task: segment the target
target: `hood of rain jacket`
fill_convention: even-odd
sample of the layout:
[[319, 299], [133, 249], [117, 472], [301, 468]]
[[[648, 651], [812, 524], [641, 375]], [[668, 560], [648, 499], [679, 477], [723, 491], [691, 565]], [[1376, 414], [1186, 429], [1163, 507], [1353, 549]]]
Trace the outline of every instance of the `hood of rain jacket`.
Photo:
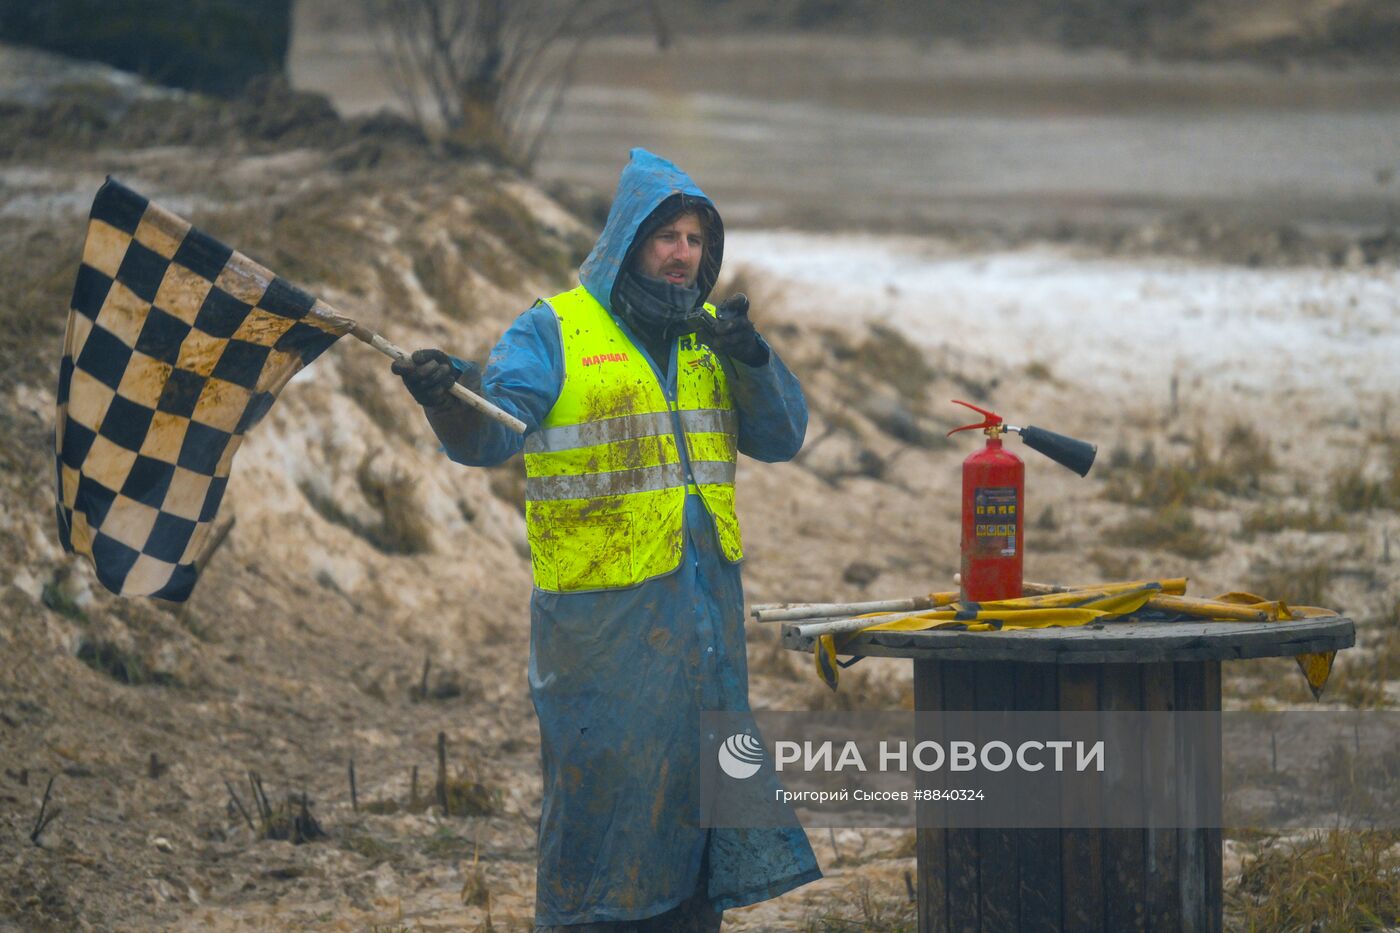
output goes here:
[[[649, 215], [667, 198], [679, 194], [702, 201], [713, 209], [713, 203], [688, 175], [671, 162], [642, 148], [633, 148], [627, 166], [623, 169], [606, 223], [592, 251], [580, 267], [580, 283], [610, 312], [614, 311], [612, 299], [614, 285], [623, 267], [639, 228]], [[717, 280], [723, 254], [723, 229], [716, 209], [717, 229], [711, 231], [705, 246], [707, 257], [701, 264], [697, 283], [704, 301]]]

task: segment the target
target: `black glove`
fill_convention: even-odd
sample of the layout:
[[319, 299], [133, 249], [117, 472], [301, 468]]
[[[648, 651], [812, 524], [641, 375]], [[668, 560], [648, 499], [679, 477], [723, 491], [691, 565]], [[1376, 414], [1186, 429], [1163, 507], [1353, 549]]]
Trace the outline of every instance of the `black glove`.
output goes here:
[[745, 294], [739, 293], [732, 296], [717, 306], [715, 319], [709, 323], [707, 341], [711, 348], [749, 366], [760, 366], [768, 362], [768, 350], [760, 340], [753, 324], [748, 317], [749, 302]]
[[446, 404], [451, 397], [450, 388], [454, 382], [459, 382], [472, 391], [479, 390], [481, 378], [479, 368], [476, 364], [468, 362], [465, 370], [459, 373], [446, 353], [438, 349], [421, 349], [413, 352], [409, 358], [397, 360], [391, 365], [391, 371], [402, 378], [405, 385], [418, 403], [426, 408], [436, 408]]

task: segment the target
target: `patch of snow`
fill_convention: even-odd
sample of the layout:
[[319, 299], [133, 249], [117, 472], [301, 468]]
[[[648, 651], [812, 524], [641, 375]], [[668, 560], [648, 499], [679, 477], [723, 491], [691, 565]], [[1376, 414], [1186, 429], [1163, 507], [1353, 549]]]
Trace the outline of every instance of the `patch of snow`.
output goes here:
[[1053, 361], [1053, 370], [1110, 393], [1143, 388], [1163, 393], [1172, 375], [1207, 389], [1251, 395], [1286, 387], [1325, 396], [1332, 406], [1345, 406], [1358, 395], [1400, 392], [1400, 328], [1396, 328], [1400, 274], [1396, 269], [1254, 269], [1176, 259], [1086, 258], [1052, 245], [976, 255], [941, 255], [933, 244], [914, 237], [831, 235], [776, 231], [736, 231], [727, 236], [726, 257], [784, 282], [786, 303], [793, 308], [811, 307], [849, 319], [881, 320], [898, 326], [917, 341], [1001, 357], [1013, 368], [1035, 361]]

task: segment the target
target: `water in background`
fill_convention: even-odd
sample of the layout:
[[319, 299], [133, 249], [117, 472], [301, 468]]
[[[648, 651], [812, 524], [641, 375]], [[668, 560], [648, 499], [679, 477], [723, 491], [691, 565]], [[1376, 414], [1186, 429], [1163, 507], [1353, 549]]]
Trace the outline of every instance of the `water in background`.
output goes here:
[[[542, 151], [539, 174], [611, 189], [629, 146], [642, 145], [674, 158], [722, 203], [731, 224], [764, 227], [796, 223], [809, 227], [892, 226], [909, 230], [956, 220], [1023, 222], [1137, 221], [1161, 212], [1206, 208], [1246, 221], [1374, 229], [1400, 220], [1400, 74], [1364, 69], [1297, 68], [1287, 71], [1244, 65], [1135, 63], [1113, 52], [1066, 53], [1045, 49], [968, 50], [885, 39], [771, 36], [692, 39], [662, 53], [642, 40], [613, 40], [593, 46]], [[371, 43], [360, 36], [301, 36], [291, 59], [296, 84], [328, 93], [344, 111], [373, 109], [392, 102]]]

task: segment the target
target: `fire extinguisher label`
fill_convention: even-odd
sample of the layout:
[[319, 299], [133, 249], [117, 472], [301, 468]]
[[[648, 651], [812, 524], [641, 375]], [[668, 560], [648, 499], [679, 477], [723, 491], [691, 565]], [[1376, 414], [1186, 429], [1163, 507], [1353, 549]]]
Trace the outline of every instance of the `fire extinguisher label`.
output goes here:
[[1016, 531], [1019, 518], [1016, 488], [1012, 486], [999, 487], [978, 487], [974, 494], [974, 505], [975, 549], [978, 554], [988, 555], [1014, 556], [1016, 552]]

